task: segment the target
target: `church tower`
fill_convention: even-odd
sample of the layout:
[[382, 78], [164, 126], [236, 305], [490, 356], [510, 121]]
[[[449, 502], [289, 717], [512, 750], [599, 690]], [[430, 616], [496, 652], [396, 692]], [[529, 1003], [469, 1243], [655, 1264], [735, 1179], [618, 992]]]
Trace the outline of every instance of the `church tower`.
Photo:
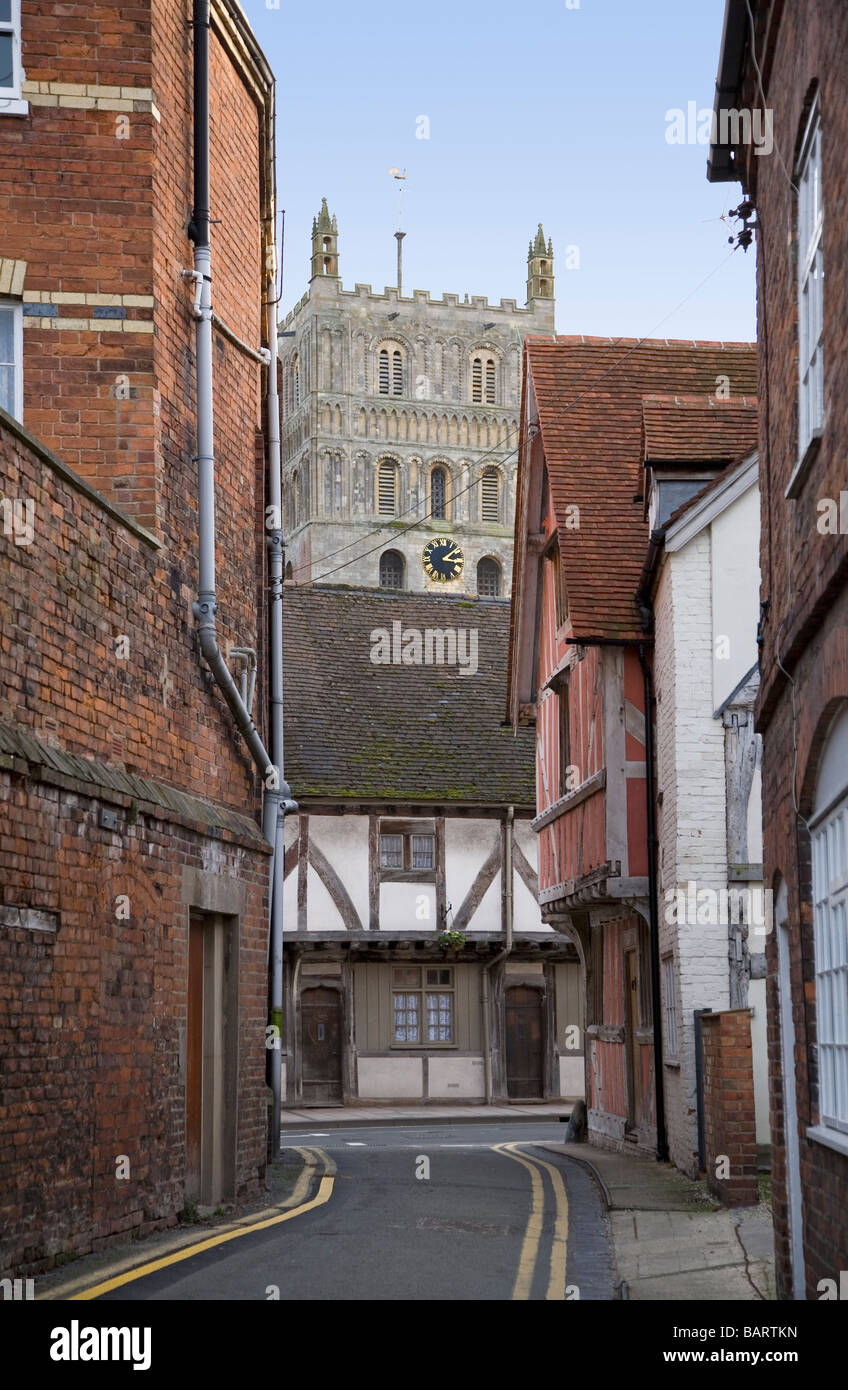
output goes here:
[[527, 301], [529, 306], [534, 300], [554, 300], [553, 251], [551, 239], [546, 245], [541, 222], [534, 241], [531, 241], [528, 252]]
[[312, 238], [311, 282], [318, 278], [339, 278], [338, 237], [338, 228], [335, 214], [331, 219], [328, 210], [326, 197], [324, 197], [319, 215], [313, 219]]

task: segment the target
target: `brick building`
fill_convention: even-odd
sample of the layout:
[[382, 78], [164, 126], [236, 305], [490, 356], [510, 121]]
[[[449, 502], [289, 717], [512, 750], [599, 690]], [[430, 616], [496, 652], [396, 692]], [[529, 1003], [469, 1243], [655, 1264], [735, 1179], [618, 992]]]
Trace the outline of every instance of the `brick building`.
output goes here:
[[766, 882], [774, 890], [776, 925], [767, 948], [772, 1143], [778, 1288], [784, 1298], [832, 1297], [848, 1264], [848, 949], [846, 942], [848, 863], [848, 503], [845, 463], [848, 445], [848, 280], [844, 205], [848, 186], [848, 12], [842, 0], [750, 0], [753, 27], [745, 0], [728, 0], [718, 72], [716, 108], [771, 113], [775, 150], [768, 158], [744, 140], [746, 121], [729, 124], [728, 142], [712, 145], [708, 173], [712, 180], [740, 181], [756, 222], [760, 361], [761, 609], [760, 687], [755, 714], [763, 742], [764, 853]]
[[217, 455], [219, 641], [233, 663], [261, 672], [254, 700], [259, 730], [265, 725], [267, 630], [263, 344], [275, 350], [263, 307], [274, 291], [273, 78], [235, 0], [213, 0], [208, 29], [201, 6], [158, 0], [97, 8], [25, 0], [12, 36], [13, 83], [0, 110], [0, 325], [5, 352], [1, 403], [0, 774], [0, 951], [5, 987], [0, 1005], [0, 1045], [4, 1058], [0, 1128], [0, 1267], [16, 1272], [173, 1223], [184, 1204], [228, 1202], [258, 1193], [267, 1157], [266, 1022], [270, 847], [258, 824], [263, 785], [234, 717], [200, 658], [191, 601], [198, 594], [197, 333], [212, 329], [202, 299], [196, 309], [189, 221], [199, 245], [193, 132], [205, 129], [193, 89], [194, 55], [208, 45], [211, 74], [210, 165], [215, 311], [212, 357]]
[[[672, 922], [660, 911], [659, 886], [673, 895], [683, 873], [701, 886], [727, 887], [723, 725], [703, 699], [704, 672], [669, 672], [668, 648], [680, 645], [685, 618], [653, 620], [649, 612], [653, 584], [645, 559], [659, 549], [670, 513], [703, 494], [731, 459], [752, 443], [756, 356], [752, 345], [558, 337], [554, 342], [528, 338], [525, 349], [508, 689], [510, 718], [517, 732], [526, 722], [537, 724], [536, 831], [539, 837], [539, 895], [543, 919], [576, 944], [584, 974], [586, 1097], [589, 1139], [602, 1146], [668, 1155], [689, 1172], [698, 1170], [693, 1008], [727, 1010], [731, 990], [727, 925]], [[705, 666], [712, 642], [710, 585], [703, 572], [697, 578], [698, 625], [686, 633], [687, 655]], [[699, 746], [695, 752], [687, 747], [687, 727], [697, 713]], [[727, 400], [714, 395], [720, 382], [732, 386]], [[674, 603], [685, 614], [680, 574]]]

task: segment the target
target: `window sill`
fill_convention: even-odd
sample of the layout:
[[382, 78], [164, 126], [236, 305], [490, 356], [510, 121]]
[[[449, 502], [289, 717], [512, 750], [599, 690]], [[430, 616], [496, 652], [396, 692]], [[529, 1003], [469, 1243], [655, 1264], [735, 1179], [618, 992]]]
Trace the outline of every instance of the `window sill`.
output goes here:
[[822, 439], [822, 429], [817, 429], [813, 434], [803, 456], [797, 464], [791, 476], [784, 494], [786, 499], [795, 499], [799, 497], [807, 477], [818, 455]]
[[826, 1126], [819, 1125], [808, 1127], [806, 1131], [806, 1137], [813, 1141], [848, 1157], [848, 1133], [844, 1133]]
[[680, 1070], [681, 1064], [679, 1058], [664, 1057], [664, 1066], [669, 1069]]
[[433, 1042], [429, 1043], [411, 1044], [395, 1043], [389, 1044], [389, 1050], [394, 1052], [419, 1053], [426, 1053], [432, 1051], [437, 1051], [456, 1050], [458, 1046], [456, 1042], [446, 1043]]
[[26, 99], [20, 98], [0, 98], [0, 115], [24, 116], [29, 114], [30, 110], [30, 104]]

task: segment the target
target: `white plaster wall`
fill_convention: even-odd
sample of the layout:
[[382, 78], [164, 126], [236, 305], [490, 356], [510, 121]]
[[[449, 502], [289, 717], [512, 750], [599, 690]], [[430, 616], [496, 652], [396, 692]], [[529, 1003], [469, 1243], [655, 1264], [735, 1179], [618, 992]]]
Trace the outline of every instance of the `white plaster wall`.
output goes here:
[[358, 1099], [384, 1099], [423, 1098], [423, 1075], [422, 1058], [400, 1056], [396, 1057], [357, 1058]]
[[[307, 930], [313, 932], [346, 932], [346, 928], [339, 912], [328, 891], [311, 864], [307, 868], [306, 898], [307, 906]], [[296, 898], [296, 886], [290, 896]]]
[[674, 952], [678, 994], [679, 1068], [665, 1067], [668, 1131], [672, 1160], [688, 1173], [696, 1171], [697, 1131], [693, 1011], [699, 1007], [728, 1008], [729, 1002], [727, 926], [721, 924], [668, 922], [666, 892], [693, 880], [697, 891], [707, 887], [717, 893], [727, 885], [724, 741], [723, 723], [712, 716], [713, 630], [711, 594], [711, 544], [708, 530], [699, 534], [680, 551], [664, 556], [655, 602], [656, 626], [655, 680], [657, 693], [657, 747], [658, 787], [663, 796], [659, 819], [660, 861], [660, 955]]
[[564, 1097], [575, 1098], [585, 1098], [585, 1078], [584, 1057], [559, 1057], [560, 1095]]
[[542, 922], [540, 908], [537, 900], [527, 887], [516, 871], [513, 872], [513, 924], [515, 932], [528, 931], [537, 932], [541, 930], [549, 932], [554, 930]]
[[425, 883], [385, 882], [380, 884], [379, 922], [381, 931], [437, 931], [435, 885]]
[[314, 842], [332, 865], [345, 887], [356, 909], [364, 929], [369, 925], [368, 871], [368, 816], [323, 816], [309, 815], [310, 843]]
[[428, 1099], [482, 1098], [485, 1094], [483, 1057], [455, 1057], [430, 1054], [428, 1066]]
[[753, 775], [747, 810], [747, 833], [748, 855], [749, 863], [763, 863], [762, 781], [761, 769], [757, 767]]
[[499, 933], [503, 930], [502, 903], [502, 874], [498, 871], [474, 914], [471, 918], [467, 928], [468, 934], [480, 931]]
[[[298, 872], [296, 867], [285, 877], [283, 896], [283, 935], [297, 931], [297, 884]], [[287, 849], [297, 841], [299, 833], [299, 816], [289, 816], [285, 818], [284, 835], [284, 842]]]
[[716, 644], [721, 636], [729, 640], [729, 656], [723, 660], [714, 655], [712, 674], [713, 709], [717, 709], [723, 704], [757, 660], [756, 636], [759, 616], [760, 577], [759, 558], [760, 511], [758, 486], [754, 485], [711, 522], [713, 633]]
[[766, 980], [750, 980], [748, 987], [748, 1002], [754, 1011], [751, 1022], [754, 1081], [756, 1140], [758, 1144], [770, 1144], [770, 1138], [766, 996]]
[[[471, 887], [477, 874], [491, 851], [499, 846], [501, 838], [501, 823], [495, 819], [474, 819], [457, 818], [445, 820], [445, 880], [447, 901], [452, 904], [453, 912], [457, 912]], [[469, 930], [477, 930], [479, 925], [475, 915], [470, 924]]]

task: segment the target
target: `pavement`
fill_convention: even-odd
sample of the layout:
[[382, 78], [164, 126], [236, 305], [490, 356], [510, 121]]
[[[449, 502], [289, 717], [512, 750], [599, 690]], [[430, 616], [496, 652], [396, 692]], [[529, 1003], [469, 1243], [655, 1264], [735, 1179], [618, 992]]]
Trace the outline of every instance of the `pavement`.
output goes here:
[[283, 1136], [293, 1131], [313, 1132], [347, 1127], [412, 1125], [417, 1128], [423, 1125], [441, 1126], [460, 1123], [479, 1125], [497, 1123], [524, 1123], [540, 1120], [569, 1120], [574, 1102], [569, 1099], [559, 1102], [548, 1102], [495, 1105], [422, 1104], [405, 1106], [383, 1105], [351, 1105], [317, 1108], [283, 1110], [281, 1114], [281, 1129]]
[[601, 1188], [610, 1222], [621, 1297], [634, 1301], [767, 1301], [775, 1299], [773, 1228], [770, 1207], [763, 1202], [756, 1206], [731, 1209], [721, 1208], [707, 1191], [705, 1183], [689, 1180], [670, 1164], [634, 1155], [614, 1153], [588, 1144], [547, 1144], [545, 1148], [585, 1165]]

